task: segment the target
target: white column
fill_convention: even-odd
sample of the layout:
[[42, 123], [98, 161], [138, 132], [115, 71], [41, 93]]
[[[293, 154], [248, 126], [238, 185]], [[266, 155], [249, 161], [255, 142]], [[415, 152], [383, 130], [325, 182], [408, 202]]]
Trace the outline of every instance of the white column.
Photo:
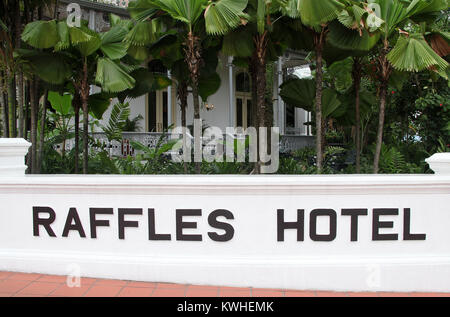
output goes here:
[[[168, 105], [167, 106], [168, 116], [167, 121], [168, 119], [168, 126], [169, 128], [172, 124], [172, 85], [171, 85], [167, 87], [167, 91], [168, 95], [167, 100]], [[169, 70], [168, 69], [167, 74], [168, 78], [172, 81], [171, 71]]]
[[272, 92], [274, 97], [273, 112], [273, 127], [279, 127], [278, 121], [279, 123], [279, 117], [278, 100], [280, 97], [278, 93], [278, 76], [277, 72], [273, 72], [273, 83]]
[[21, 176], [25, 175], [25, 171], [27, 167], [25, 164], [25, 157], [31, 144], [24, 139], [20, 138], [0, 138], [0, 176]]
[[[285, 133], [285, 104], [282, 99], [281, 97], [278, 97], [278, 122], [280, 130], [280, 135], [284, 135]], [[283, 81], [283, 61], [282, 57], [279, 57], [278, 60], [277, 65], [278, 83], [278, 96], [281, 96], [280, 95], [280, 89], [279, 87], [282, 85]]]
[[[88, 26], [90, 30], [97, 31], [95, 30], [96, 26], [96, 14], [95, 10], [89, 10], [89, 15]], [[94, 93], [94, 85], [90, 85], [90, 95]]]
[[[305, 123], [309, 122], [309, 112], [305, 110], [304, 113], [304, 121]], [[305, 125], [305, 136], [309, 136], [309, 125]]]
[[229, 127], [235, 127], [235, 93], [234, 82], [233, 57], [229, 55], [228, 59], [228, 63], [229, 77]]
[[89, 21], [88, 25], [89, 29], [94, 30], [95, 32], [96, 22], [96, 14], [95, 10], [89, 10]]

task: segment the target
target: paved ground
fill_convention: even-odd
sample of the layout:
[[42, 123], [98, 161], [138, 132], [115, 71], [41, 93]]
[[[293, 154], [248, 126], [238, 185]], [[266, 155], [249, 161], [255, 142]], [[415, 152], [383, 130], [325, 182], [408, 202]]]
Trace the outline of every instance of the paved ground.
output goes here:
[[162, 283], [152, 283], [88, 278], [81, 278], [79, 287], [68, 287], [66, 276], [4, 272], [0, 271], [0, 297], [44, 297], [48, 296], [55, 297], [415, 297], [450, 297], [450, 293], [387, 293], [383, 292], [373, 293], [358, 293], [344, 292], [340, 293], [319, 291], [302, 291], [271, 289], [238, 288], [211, 286], [202, 286]]

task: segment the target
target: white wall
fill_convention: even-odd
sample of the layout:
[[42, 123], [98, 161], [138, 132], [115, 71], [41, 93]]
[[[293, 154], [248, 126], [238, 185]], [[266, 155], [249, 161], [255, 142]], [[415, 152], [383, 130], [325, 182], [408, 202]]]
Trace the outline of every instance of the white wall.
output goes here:
[[[150, 281], [198, 284], [298, 289], [369, 291], [450, 291], [450, 251], [448, 247], [450, 215], [450, 176], [421, 176], [245, 177], [187, 177], [167, 176], [161, 177], [95, 176], [81, 177], [67, 176], [37, 177], [0, 177], [0, 255], [0, 270], [61, 274], [67, 274], [69, 269], [77, 266], [83, 276]], [[337, 238], [330, 242], [315, 242], [309, 236], [309, 216], [311, 211], [318, 208], [331, 208], [337, 212]], [[208, 214], [217, 209], [227, 209], [233, 213], [234, 220], [218, 219], [232, 225], [235, 230], [233, 240], [226, 242], [214, 242], [208, 236], [208, 232], [224, 233], [219, 229], [214, 229], [208, 223]], [[383, 216], [382, 221], [394, 221], [393, 229], [381, 229], [381, 233], [399, 233], [399, 241], [372, 241], [373, 224], [372, 217], [373, 208], [399, 208], [399, 216]], [[305, 242], [296, 242], [296, 231], [287, 229], [284, 242], [277, 241], [277, 209], [285, 209], [285, 221], [295, 221], [297, 209], [305, 209]], [[185, 217], [184, 221], [197, 223], [197, 229], [185, 229], [184, 234], [202, 234], [203, 242], [175, 241], [176, 225], [176, 209], [202, 209], [202, 217]], [[52, 237], [40, 226], [40, 236], [33, 236], [33, 209], [37, 206], [51, 207], [56, 212], [56, 221], [51, 225], [57, 237]], [[139, 228], [125, 228], [125, 240], [118, 239], [118, 208], [143, 208], [143, 215], [125, 217], [129, 221], [139, 221]], [[350, 242], [350, 217], [340, 215], [342, 208], [368, 208], [368, 215], [359, 219], [359, 242]], [[97, 239], [90, 238], [89, 208], [113, 208], [114, 215], [97, 215], [97, 219], [110, 221], [110, 227], [99, 227]], [[69, 208], [76, 208], [87, 236], [82, 239], [75, 230], [66, 238], [61, 236]], [[157, 233], [172, 234], [172, 241], [148, 241], [147, 208], [155, 208]], [[411, 229], [413, 233], [426, 233], [426, 241], [403, 241], [403, 208], [411, 208]], [[319, 222], [318, 232], [328, 234], [328, 221], [326, 217]]]
[[[450, 230], [450, 153], [437, 154], [427, 161], [438, 175], [245, 176], [24, 176], [24, 156], [30, 144], [22, 140], [0, 139], [0, 157], [3, 167], [0, 171], [0, 270], [64, 275], [78, 271], [81, 276], [146, 281], [230, 286], [347, 291], [450, 291]], [[304, 238], [297, 242], [297, 230], [286, 229], [284, 239], [280, 239], [277, 212], [284, 209], [284, 222], [297, 221], [297, 210], [304, 210]], [[330, 217], [318, 217], [316, 230], [311, 229], [312, 213], [318, 209], [327, 209], [336, 216], [336, 235], [329, 241], [318, 241], [310, 232], [328, 236], [330, 232]], [[222, 242], [210, 238], [210, 232], [222, 235], [231, 230], [209, 220], [210, 213], [218, 209], [231, 211], [232, 217], [213, 218], [232, 227], [235, 232]], [[124, 240], [119, 237], [119, 208], [141, 209], [141, 215], [126, 215], [124, 221], [135, 221], [138, 227], [124, 228]], [[347, 208], [363, 208], [367, 214], [358, 218], [358, 241], [351, 241], [352, 219], [340, 213]], [[86, 236], [81, 237], [79, 232], [72, 230], [66, 237], [62, 236], [64, 227], [78, 222], [73, 219], [66, 222], [70, 208], [75, 208]], [[92, 237], [92, 208], [111, 208], [112, 214], [97, 215], [97, 220], [108, 220], [108, 226], [97, 227], [97, 237]], [[156, 234], [171, 234], [171, 241], [158, 241], [149, 238], [148, 209], [154, 209]], [[37, 212], [37, 207], [51, 208], [55, 218], [48, 224], [56, 236], [52, 237], [35, 219], [48, 219], [50, 214]], [[176, 216], [180, 209], [199, 209], [202, 215], [181, 218], [182, 222], [192, 222], [182, 229]], [[187, 241], [177, 238], [177, 228], [184, 234], [201, 236], [203, 241]], [[396, 239], [382, 241], [373, 237], [374, 232], [397, 235]], [[398, 214], [373, 217], [379, 208], [390, 208]], [[404, 235], [408, 231], [413, 234], [425, 234], [418, 240], [412, 240]]]

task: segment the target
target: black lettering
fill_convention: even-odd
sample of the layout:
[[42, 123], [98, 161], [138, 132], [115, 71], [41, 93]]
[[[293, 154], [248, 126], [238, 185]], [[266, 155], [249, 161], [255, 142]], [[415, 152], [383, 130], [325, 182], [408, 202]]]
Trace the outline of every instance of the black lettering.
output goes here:
[[170, 241], [171, 239], [171, 235], [169, 234], [158, 234], [156, 233], [155, 224], [155, 213], [154, 209], [148, 209], [148, 214], [149, 234], [149, 240], [164, 241]]
[[[336, 238], [337, 232], [337, 216], [336, 212], [332, 209], [316, 209], [310, 212], [310, 236], [311, 240], [315, 241], [319, 241], [328, 242], [332, 241]], [[330, 222], [330, 227], [329, 234], [317, 234], [317, 217], [329, 217], [330, 219], [329, 224]]]
[[126, 221], [125, 219], [125, 215], [142, 215], [143, 213], [143, 209], [135, 208], [119, 208], [118, 211], [118, 217], [119, 235], [119, 239], [124, 240], [125, 238], [125, 229], [126, 227], [131, 228], [138, 228], [139, 226], [139, 222], [137, 221]]
[[217, 221], [217, 217], [223, 217], [229, 220], [234, 219], [234, 216], [229, 210], [220, 209], [212, 212], [208, 217], [208, 222], [211, 227], [218, 229], [224, 230], [226, 232], [222, 235], [217, 234], [219, 233], [213, 232], [208, 232], [208, 236], [214, 241], [221, 242], [226, 242], [232, 240], [235, 231], [232, 225], [228, 223]]
[[298, 209], [297, 212], [297, 221], [295, 222], [285, 222], [284, 219], [284, 209], [279, 209], [277, 212], [277, 241], [279, 242], [283, 242], [285, 238], [285, 230], [290, 229], [296, 229], [297, 231], [297, 241], [304, 241], [304, 210], [302, 209]]
[[396, 209], [373, 209], [373, 232], [372, 237], [373, 241], [394, 241], [398, 240], [398, 234], [380, 234], [378, 229], [385, 228], [393, 228], [394, 224], [392, 221], [380, 221], [380, 216], [398, 216], [400, 210]]
[[[69, 231], [78, 231], [80, 237], [85, 238], [86, 238], [86, 235], [79, 216], [76, 208], [70, 208], [69, 211], [63, 231], [62, 237], [68, 237], [69, 233]], [[74, 222], [74, 224], [71, 223]]]
[[97, 220], [96, 217], [98, 215], [112, 215], [113, 213], [113, 208], [91, 208], [89, 209], [90, 215], [90, 222], [91, 238], [97, 238], [97, 227], [103, 226], [104, 227], [109, 227], [109, 220]]
[[[51, 227], [51, 224], [55, 221], [56, 217], [55, 211], [52, 208], [48, 207], [33, 207], [33, 235], [36, 236], [40, 236], [39, 227], [39, 226], [43, 226], [44, 228], [47, 232], [50, 237], [56, 237], [55, 233], [54, 232]], [[40, 218], [40, 213], [46, 213], [50, 216], [47, 218]]]
[[412, 234], [411, 231], [411, 212], [410, 208], [405, 208], [404, 211], [404, 230], [403, 239], [407, 241], [420, 240], [426, 240], [426, 234]]
[[358, 220], [359, 216], [367, 216], [368, 214], [368, 209], [342, 209], [341, 214], [344, 216], [350, 216], [351, 218], [351, 241], [353, 242], [358, 241]]
[[202, 241], [202, 235], [198, 235], [190, 234], [192, 235], [183, 234], [183, 229], [197, 229], [197, 222], [184, 222], [182, 217], [191, 216], [202, 216], [202, 209], [176, 209], [176, 237], [177, 241]]

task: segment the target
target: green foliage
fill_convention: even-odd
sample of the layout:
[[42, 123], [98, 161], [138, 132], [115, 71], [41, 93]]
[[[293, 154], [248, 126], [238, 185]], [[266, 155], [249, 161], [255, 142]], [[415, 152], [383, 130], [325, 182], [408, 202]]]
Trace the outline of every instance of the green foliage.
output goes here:
[[114, 140], [117, 141], [122, 141], [122, 133], [125, 126], [130, 113], [130, 107], [129, 103], [116, 103], [113, 107], [111, 113], [110, 118], [107, 125], [102, 128], [107, 137], [110, 142]]
[[72, 95], [68, 94], [60, 95], [59, 93], [52, 91], [51, 90], [48, 94], [48, 100], [50, 103], [53, 109], [62, 115], [67, 115], [71, 112], [72, 108]]

